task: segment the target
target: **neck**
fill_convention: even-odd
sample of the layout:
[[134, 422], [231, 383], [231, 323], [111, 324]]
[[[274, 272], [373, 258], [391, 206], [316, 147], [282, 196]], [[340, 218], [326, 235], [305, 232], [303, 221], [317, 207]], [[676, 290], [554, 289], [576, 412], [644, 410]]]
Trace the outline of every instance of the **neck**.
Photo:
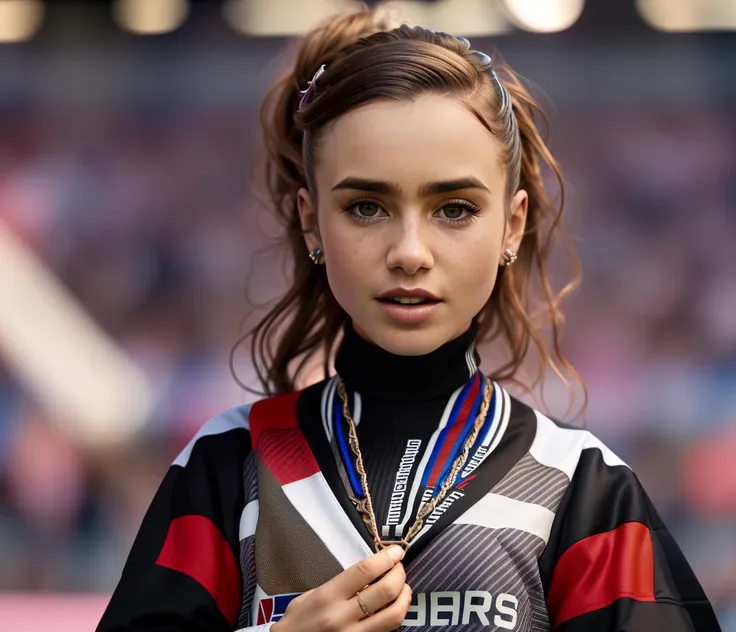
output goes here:
[[393, 354], [359, 336], [350, 323], [344, 327], [344, 338], [337, 355], [335, 365], [337, 372], [349, 388], [366, 395], [389, 399], [428, 399], [448, 395], [467, 382], [478, 371], [479, 357], [475, 349], [476, 326], [474, 322], [466, 332], [428, 354], [419, 356], [404, 356]]

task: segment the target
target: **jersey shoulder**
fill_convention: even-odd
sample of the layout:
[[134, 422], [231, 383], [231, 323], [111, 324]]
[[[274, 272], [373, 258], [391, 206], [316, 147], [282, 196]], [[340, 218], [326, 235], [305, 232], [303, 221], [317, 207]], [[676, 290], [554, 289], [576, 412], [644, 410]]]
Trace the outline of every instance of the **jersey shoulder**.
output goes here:
[[[528, 453], [541, 464], [561, 471], [571, 480], [576, 473], [580, 473], [581, 460], [589, 460], [600, 461], [604, 466], [630, 472], [629, 465], [592, 432], [588, 429], [562, 422], [532, 408], [536, 423], [535, 435]], [[527, 406], [517, 400], [513, 404]]]
[[250, 412], [253, 404], [249, 404], [231, 408], [211, 418], [204, 423], [172, 463], [175, 466], [186, 467], [194, 454], [205, 457], [210, 456], [216, 460], [223, 452], [223, 448], [229, 445], [228, 453], [234, 448], [240, 448], [244, 455], [250, 451], [251, 442], [250, 433]]

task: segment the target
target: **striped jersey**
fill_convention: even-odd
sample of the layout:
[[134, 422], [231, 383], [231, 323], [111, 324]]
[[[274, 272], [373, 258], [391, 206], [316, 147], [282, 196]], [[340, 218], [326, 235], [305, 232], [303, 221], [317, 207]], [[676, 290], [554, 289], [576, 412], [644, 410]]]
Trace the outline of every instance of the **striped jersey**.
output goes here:
[[[400, 540], [414, 521], [418, 508], [440, 490], [474, 426], [483, 396], [483, 382], [470, 332], [433, 358], [386, 358], [383, 351], [366, 349], [348, 330], [336, 364], [338, 375], [298, 392], [274, 397], [228, 411], [207, 422], [174, 461], [150, 507], [98, 632], [167, 631], [265, 631], [283, 617], [293, 597], [319, 586], [373, 552], [373, 538], [354, 505], [364, 493], [347, 437], [348, 427], [336, 384], [341, 377], [348, 387], [348, 406], [356, 423], [381, 537]], [[400, 630], [515, 630], [525, 632], [641, 631], [714, 632], [720, 629], [701, 587], [631, 469], [590, 432], [559, 423], [511, 396], [501, 385], [492, 381], [488, 411], [454, 484], [414, 537], [403, 561], [414, 597]], [[406, 397], [401, 401], [391, 395], [394, 388]], [[424, 397], [427, 381], [432, 384], [430, 397]]]

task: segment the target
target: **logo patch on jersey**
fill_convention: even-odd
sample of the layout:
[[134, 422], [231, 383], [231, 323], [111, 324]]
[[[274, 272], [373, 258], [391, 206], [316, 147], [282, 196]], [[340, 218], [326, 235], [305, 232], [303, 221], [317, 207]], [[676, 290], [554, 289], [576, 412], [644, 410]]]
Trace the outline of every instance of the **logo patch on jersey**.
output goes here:
[[263, 625], [272, 622], [278, 621], [283, 617], [290, 602], [302, 593], [285, 594], [262, 598], [259, 603], [258, 610], [257, 625]]
[[444, 627], [474, 625], [514, 631], [517, 625], [519, 600], [515, 595], [504, 593], [495, 595], [483, 590], [468, 590], [463, 592], [457, 591], [449, 591], [425, 593], [415, 593], [402, 626], [409, 627], [439, 626]]

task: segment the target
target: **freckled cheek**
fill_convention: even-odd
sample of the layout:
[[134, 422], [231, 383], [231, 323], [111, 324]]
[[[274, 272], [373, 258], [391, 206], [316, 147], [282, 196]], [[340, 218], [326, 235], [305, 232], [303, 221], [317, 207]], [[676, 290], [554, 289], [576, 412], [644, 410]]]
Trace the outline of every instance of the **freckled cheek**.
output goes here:
[[334, 240], [325, 239], [326, 260], [328, 279], [333, 293], [340, 303], [350, 303], [353, 297], [362, 295], [371, 277], [371, 271], [375, 269], [375, 261], [371, 260], [371, 249], [360, 240], [345, 239]]
[[485, 240], [464, 244], [459, 256], [455, 257], [448, 270], [448, 275], [454, 295], [468, 302], [484, 304], [493, 288], [496, 276], [498, 258], [496, 246]]

